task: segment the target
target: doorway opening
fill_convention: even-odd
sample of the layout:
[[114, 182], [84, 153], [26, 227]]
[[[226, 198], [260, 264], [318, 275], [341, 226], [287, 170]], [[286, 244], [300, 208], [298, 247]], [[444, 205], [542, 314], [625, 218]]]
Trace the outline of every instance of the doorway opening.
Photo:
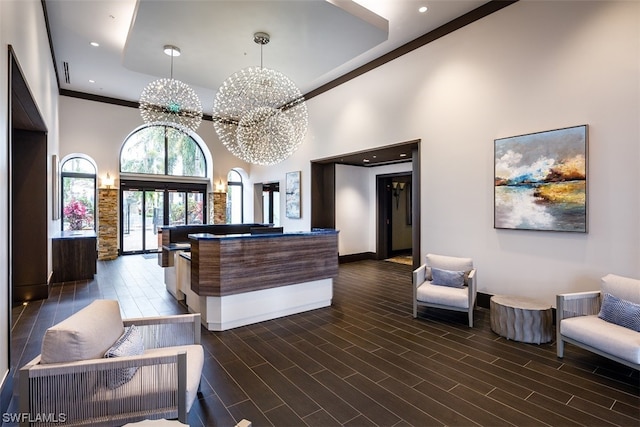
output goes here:
[[159, 182], [148, 182], [129, 180], [122, 180], [120, 191], [121, 220], [120, 229], [121, 254], [151, 253], [157, 252], [161, 246], [158, 235], [158, 228], [162, 226], [169, 226], [205, 223], [206, 213], [206, 184], [169, 183]]
[[[355, 253], [339, 254], [340, 263], [368, 259], [384, 260], [395, 250], [402, 253], [407, 248], [393, 245], [393, 230], [388, 230], [392, 220], [392, 203], [395, 211], [396, 199], [393, 190], [393, 178], [395, 178], [398, 195], [398, 212], [394, 214], [395, 219], [404, 217], [400, 212], [400, 204], [404, 203], [403, 210], [406, 216], [405, 223], [411, 230], [410, 261], [413, 267], [417, 268], [420, 264], [421, 233], [420, 228], [420, 139], [311, 161], [311, 228], [336, 228], [336, 212], [341, 208], [336, 201], [337, 188], [336, 173], [337, 165], [355, 166], [369, 169], [401, 163], [411, 163], [411, 168], [395, 174], [382, 175], [382, 182], [376, 181], [375, 202], [370, 202], [369, 209], [376, 211], [376, 245], [375, 252], [368, 251]], [[400, 179], [404, 181], [405, 189], [399, 190]], [[379, 179], [373, 172], [371, 176]], [[386, 219], [390, 221], [388, 225]]]
[[280, 195], [279, 182], [263, 184], [262, 189], [262, 201], [263, 221], [276, 226], [280, 226]]
[[412, 177], [410, 172], [380, 175], [376, 176], [376, 185], [378, 196], [378, 238], [377, 259], [402, 258], [411, 258], [413, 245], [412, 227], [413, 223], [412, 212]]

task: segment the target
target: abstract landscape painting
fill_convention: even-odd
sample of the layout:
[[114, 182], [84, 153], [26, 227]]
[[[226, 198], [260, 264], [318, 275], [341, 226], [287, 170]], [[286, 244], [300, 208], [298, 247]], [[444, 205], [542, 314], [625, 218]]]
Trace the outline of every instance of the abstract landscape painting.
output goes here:
[[543, 230], [550, 231], [587, 232], [587, 125], [566, 128], [500, 139], [495, 139], [495, 168], [494, 191], [495, 204], [494, 217], [494, 227], [502, 229]]

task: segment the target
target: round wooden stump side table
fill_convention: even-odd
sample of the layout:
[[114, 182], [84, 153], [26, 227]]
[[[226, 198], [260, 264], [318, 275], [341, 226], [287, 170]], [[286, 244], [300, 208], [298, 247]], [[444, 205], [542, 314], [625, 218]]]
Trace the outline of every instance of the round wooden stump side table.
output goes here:
[[495, 333], [508, 339], [522, 342], [539, 344], [551, 341], [553, 333], [552, 326], [552, 309], [551, 305], [545, 303], [534, 299], [524, 297], [503, 295], [493, 295], [490, 300], [490, 314], [491, 328]]

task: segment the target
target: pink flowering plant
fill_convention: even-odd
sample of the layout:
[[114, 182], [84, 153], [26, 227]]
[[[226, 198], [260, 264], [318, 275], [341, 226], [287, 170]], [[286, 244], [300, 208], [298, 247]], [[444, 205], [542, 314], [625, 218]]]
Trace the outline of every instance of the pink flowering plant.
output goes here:
[[87, 209], [86, 205], [81, 201], [73, 199], [64, 208], [64, 215], [69, 224], [69, 228], [72, 230], [79, 230], [83, 229], [83, 225], [85, 222], [89, 222], [91, 216]]

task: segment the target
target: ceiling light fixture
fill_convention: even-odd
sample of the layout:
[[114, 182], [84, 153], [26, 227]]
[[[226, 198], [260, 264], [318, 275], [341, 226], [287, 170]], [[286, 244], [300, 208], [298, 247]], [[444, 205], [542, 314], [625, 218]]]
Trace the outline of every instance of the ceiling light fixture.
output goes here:
[[307, 110], [304, 98], [299, 90], [292, 81], [280, 72], [263, 67], [263, 48], [270, 40], [269, 34], [257, 31], [254, 35], [254, 42], [260, 45], [261, 58], [260, 67], [251, 67], [240, 70], [225, 80], [216, 95], [213, 108], [214, 127], [224, 146], [235, 156], [249, 163], [261, 165], [273, 165], [281, 162], [290, 156], [301, 144], [306, 133], [308, 122]]
[[165, 45], [164, 48], [163, 52], [167, 55], [173, 57], [177, 57], [181, 55], [181, 52], [179, 48], [175, 46], [171, 45]]
[[181, 81], [173, 79], [173, 58], [180, 55], [180, 49], [172, 45], [165, 45], [164, 52], [171, 57], [171, 70], [169, 79], [164, 78], [153, 81], [144, 89], [140, 97], [140, 113], [146, 124], [169, 124], [193, 131], [198, 128], [202, 120], [202, 108], [199, 98], [193, 89]]
[[418, 9], [418, 11], [421, 13], [423, 13], [427, 12], [428, 9], [427, 6], [423, 6]]
[[99, 47], [100, 46], [98, 42], [91, 42], [91, 44], [90, 42], [91, 46], [95, 47]]

